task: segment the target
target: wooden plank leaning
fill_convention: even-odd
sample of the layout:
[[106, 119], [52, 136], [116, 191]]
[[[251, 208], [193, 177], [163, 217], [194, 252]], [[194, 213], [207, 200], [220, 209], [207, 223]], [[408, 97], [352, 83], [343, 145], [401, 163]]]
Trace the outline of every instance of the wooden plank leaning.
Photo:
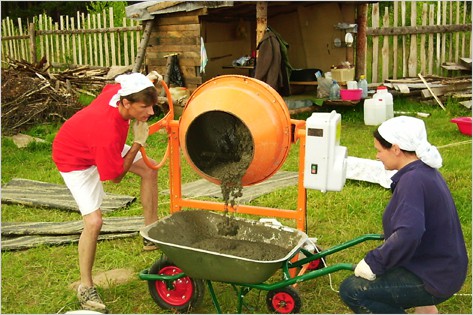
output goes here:
[[446, 109], [443, 104], [433, 92], [420, 72], [418, 75], [419, 77], [423, 82], [429, 91], [432, 95], [443, 110], [445, 111]]

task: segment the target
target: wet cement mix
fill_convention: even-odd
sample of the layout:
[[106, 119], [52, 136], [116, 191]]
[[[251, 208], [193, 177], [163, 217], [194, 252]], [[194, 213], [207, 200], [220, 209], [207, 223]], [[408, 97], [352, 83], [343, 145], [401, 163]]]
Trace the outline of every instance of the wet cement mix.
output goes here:
[[234, 225], [227, 214], [229, 206], [235, 208], [238, 198], [242, 196], [242, 179], [252, 161], [254, 153], [254, 145], [253, 138], [250, 131], [244, 123], [238, 118], [228, 113], [220, 111], [210, 111], [196, 118], [192, 123], [187, 131], [186, 140], [189, 156], [194, 164], [204, 173], [220, 181], [220, 185], [225, 205], [225, 215], [229, 218], [220, 227], [220, 231], [222, 235], [229, 235], [236, 234], [238, 226]]
[[188, 210], [177, 212], [166, 218], [158, 222], [156, 226], [149, 230], [148, 236], [153, 239], [165, 243], [189, 247], [195, 249], [200, 249], [219, 254], [224, 254], [259, 261], [271, 261], [280, 260], [285, 257], [295, 248], [299, 241], [301, 236], [297, 231], [291, 231], [267, 226], [254, 220], [249, 220], [240, 218], [230, 217], [230, 221], [238, 227], [238, 232], [233, 235], [224, 235], [219, 231], [220, 225], [227, 220], [228, 216], [207, 211], [199, 210]]

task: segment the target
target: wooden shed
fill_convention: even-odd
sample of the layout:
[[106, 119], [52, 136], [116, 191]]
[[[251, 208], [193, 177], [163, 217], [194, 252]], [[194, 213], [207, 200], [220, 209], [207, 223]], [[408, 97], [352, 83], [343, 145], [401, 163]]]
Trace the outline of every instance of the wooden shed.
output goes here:
[[[307, 1], [271, 1], [267, 2], [247, 1], [148, 1], [126, 7], [127, 18], [141, 20], [148, 29], [149, 37], [146, 43], [146, 51], [144, 63], [147, 72], [154, 70], [166, 74], [167, 57], [177, 53], [180, 69], [186, 86], [191, 92], [202, 83], [218, 75], [229, 74], [251, 75], [251, 67], [234, 67], [234, 61], [241, 57], [255, 55], [259, 41], [268, 27], [280, 34], [288, 44], [287, 56], [293, 69], [320, 69], [325, 72], [330, 70], [331, 66], [346, 61], [355, 64], [354, 56], [355, 44], [349, 45], [345, 44], [346, 33], [352, 33], [356, 42], [357, 23], [357, 2]], [[201, 48], [205, 48], [208, 62], [201, 70]]]

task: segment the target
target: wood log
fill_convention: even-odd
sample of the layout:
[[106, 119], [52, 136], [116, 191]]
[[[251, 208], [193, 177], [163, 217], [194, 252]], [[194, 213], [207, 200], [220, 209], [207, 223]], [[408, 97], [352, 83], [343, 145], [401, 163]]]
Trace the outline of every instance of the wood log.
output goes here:
[[141, 67], [144, 57], [146, 53], [146, 48], [148, 44], [151, 32], [154, 22], [154, 20], [148, 20], [150, 21], [146, 21], [146, 23], [142, 38], [140, 44], [137, 55], [135, 59], [135, 63], [133, 68], [133, 72], [138, 72]]

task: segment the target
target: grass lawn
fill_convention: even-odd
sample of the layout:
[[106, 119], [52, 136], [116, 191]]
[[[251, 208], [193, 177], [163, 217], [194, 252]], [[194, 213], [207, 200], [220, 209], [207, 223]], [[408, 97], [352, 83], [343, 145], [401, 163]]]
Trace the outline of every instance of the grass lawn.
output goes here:
[[[68, 286], [79, 279], [77, 244], [59, 246], [43, 246], [23, 251], [2, 252], [2, 263], [1, 312], [26, 314], [41, 313], [60, 313], [80, 309], [75, 294]], [[440, 313], [472, 314], [471, 277], [472, 219], [472, 155], [471, 138], [460, 133], [450, 119], [461, 116], [471, 116], [471, 111], [452, 101], [446, 102], [447, 112], [436, 105], [422, 105], [411, 100], [394, 97], [394, 111], [421, 112], [431, 113], [431, 117], [425, 118], [429, 141], [438, 147], [443, 159], [443, 166], [440, 170], [452, 191], [459, 212], [470, 260], [468, 277], [462, 289], [454, 297], [438, 306]], [[377, 184], [348, 180], [342, 192], [322, 192], [311, 190], [307, 192], [308, 236], [318, 238], [318, 244], [323, 248], [328, 248], [364, 234], [382, 232], [381, 219], [383, 211], [391, 196], [390, 191]], [[127, 314], [173, 313], [156, 306], [149, 293], [147, 283], [138, 278], [138, 272], [149, 267], [161, 256], [160, 252], [143, 252], [141, 236], [130, 238], [99, 242], [94, 269], [94, 274], [117, 268], [132, 268], [137, 276], [127, 283], [99, 289], [102, 298], [112, 313]], [[50, 144], [31, 144], [23, 149], [18, 149], [10, 139], [2, 137], [2, 185], [7, 183], [13, 178], [22, 178], [60, 184], [64, 183], [52, 162]], [[302, 302], [302, 313], [310, 314], [351, 313], [338, 297], [337, 290], [341, 282], [351, 272], [341, 271], [298, 284]], [[342, 129], [341, 144], [347, 147], [349, 156], [374, 159], [375, 155], [372, 136], [373, 126], [364, 126], [361, 102], [357, 107], [336, 108], [342, 115]], [[80, 220], [80, 214], [57, 210], [2, 204], [1, 218], [3, 222], [67, 221]], [[256, 199], [250, 203], [255, 205], [288, 209], [295, 209], [297, 197], [296, 186], [278, 190]], [[357, 263], [367, 251], [378, 245], [379, 241], [369, 241], [327, 257], [328, 265], [341, 262]], [[236, 312], [236, 295], [231, 285], [215, 282], [214, 287], [224, 314]], [[110, 193], [130, 195], [139, 197], [139, 179], [130, 173], [119, 185], [105, 182], [105, 190]], [[267, 293], [253, 290], [245, 298], [246, 306], [243, 313], [267, 313], [265, 297]], [[158, 160], [163, 155], [167, 136], [156, 133], [148, 141], [148, 155]], [[31, 129], [28, 134], [39, 137], [51, 142], [58, 129], [57, 125], [44, 124]], [[298, 171], [298, 145], [293, 145], [282, 169], [288, 171]], [[106, 214], [107, 217], [133, 216], [141, 215], [140, 202], [135, 202], [128, 208]], [[210, 296], [207, 291], [202, 304], [195, 313], [215, 313]], [[182, 172], [183, 184], [200, 178], [189, 166], [183, 163]], [[161, 217], [169, 214], [169, 196], [159, 194], [159, 213]], [[159, 190], [169, 188], [168, 162], [159, 174]], [[294, 222], [281, 220], [285, 225], [294, 226]], [[294, 118], [303, 120], [307, 118], [306, 114]]]

